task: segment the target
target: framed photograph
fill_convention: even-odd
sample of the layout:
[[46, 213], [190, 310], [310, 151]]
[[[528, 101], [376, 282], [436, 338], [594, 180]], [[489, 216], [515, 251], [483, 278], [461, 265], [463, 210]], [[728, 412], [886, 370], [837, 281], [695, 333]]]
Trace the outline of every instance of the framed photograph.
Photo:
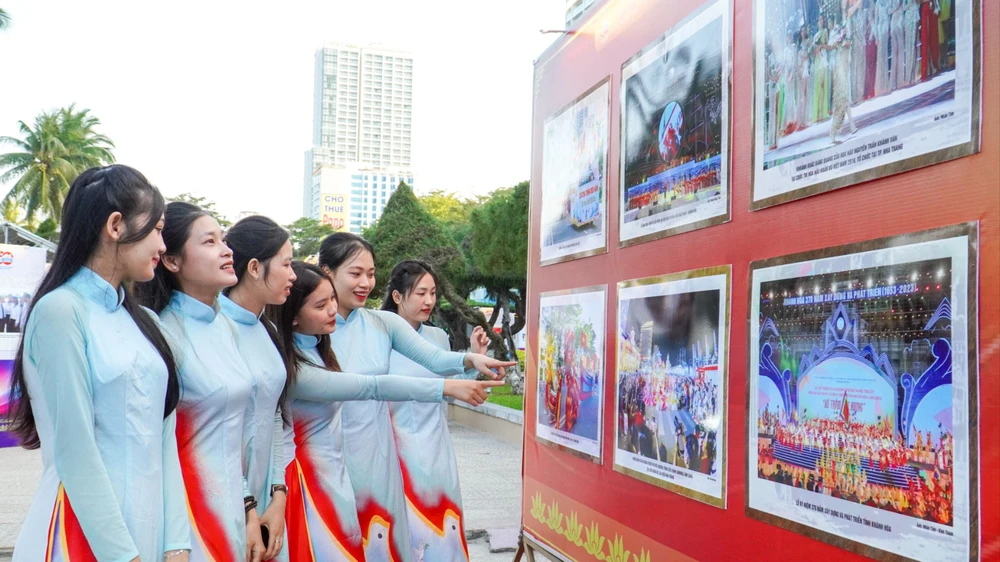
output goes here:
[[751, 263], [748, 389], [747, 515], [871, 557], [929, 560], [975, 560], [978, 546], [977, 425], [976, 295], [977, 225], [969, 224]]
[[610, 79], [606, 78], [551, 117], [544, 124], [542, 180], [541, 238], [541, 265], [548, 265], [607, 252], [607, 170], [610, 110]]
[[621, 105], [621, 181], [619, 246], [623, 247], [725, 222], [730, 219], [729, 150], [729, 120], [730, 14], [728, 1], [716, 1], [705, 5], [626, 62], [622, 68]]
[[727, 363], [731, 267], [724, 266], [618, 283], [618, 294], [616, 436], [614, 469], [643, 481], [721, 508], [725, 508], [726, 466], [726, 417], [728, 374]]
[[540, 442], [571, 452], [600, 464], [602, 454], [603, 412], [607, 286], [597, 286], [540, 294], [539, 359], [537, 394], [536, 439]]
[[979, 0], [754, 0], [754, 159], [751, 211], [972, 154], [980, 151], [981, 41]]

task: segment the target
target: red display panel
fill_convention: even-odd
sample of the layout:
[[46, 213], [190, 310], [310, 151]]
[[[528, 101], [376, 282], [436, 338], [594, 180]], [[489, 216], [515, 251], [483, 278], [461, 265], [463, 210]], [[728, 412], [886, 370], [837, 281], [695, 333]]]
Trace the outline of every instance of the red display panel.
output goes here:
[[[730, 80], [729, 168], [731, 221], [626, 247], [620, 247], [622, 65], [704, 4], [700, 2], [669, 2], [662, 0], [609, 0], [596, 6], [577, 32], [558, 41], [539, 58], [535, 66], [529, 278], [529, 319], [525, 411], [523, 524], [526, 533], [565, 558], [577, 560], [829, 560], [863, 560], [860, 555], [747, 516], [747, 390], [750, 262], [966, 223], [978, 223], [978, 420], [973, 420], [970, 437], [977, 440], [978, 490], [972, 490], [972, 503], [978, 506], [978, 558], [1000, 561], [1000, 345], [1000, 74], [1000, 3], [981, 2], [981, 149], [980, 153], [751, 212], [753, 153], [753, 2], [736, 0], [731, 7], [732, 46]], [[613, 469], [615, 445], [616, 286], [620, 281], [657, 276], [731, 264], [731, 323], [728, 341], [729, 388], [726, 417], [726, 507], [721, 509], [623, 475]], [[594, 285], [608, 285], [601, 465], [537, 443], [535, 438], [540, 294]], [[610, 74], [611, 78], [607, 195], [608, 253], [542, 267], [540, 252], [542, 154], [545, 120]]]

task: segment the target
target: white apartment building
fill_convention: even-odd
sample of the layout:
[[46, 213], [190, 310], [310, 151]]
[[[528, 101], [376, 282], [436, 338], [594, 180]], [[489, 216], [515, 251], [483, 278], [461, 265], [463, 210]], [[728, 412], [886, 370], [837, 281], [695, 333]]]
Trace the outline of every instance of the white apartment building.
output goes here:
[[[303, 215], [318, 218], [319, 193], [316, 176], [324, 166], [337, 166], [350, 176], [360, 175], [360, 207], [352, 207], [352, 213], [360, 225], [368, 224], [381, 213], [382, 186], [397, 186], [400, 179], [412, 178], [411, 165], [413, 70], [413, 57], [403, 51], [381, 46], [358, 46], [334, 43], [317, 50], [315, 57], [315, 79], [313, 133], [313, 146], [305, 155]], [[351, 193], [359, 190], [352, 185]], [[370, 212], [377, 207], [375, 216]]]
[[336, 230], [344, 230], [360, 234], [362, 229], [372, 224], [381, 214], [388, 200], [402, 181], [412, 187], [414, 180], [413, 175], [405, 170], [392, 171], [350, 164], [345, 166], [328, 165], [317, 168], [311, 178], [310, 203], [306, 215], [317, 219], [322, 223], [328, 224]]

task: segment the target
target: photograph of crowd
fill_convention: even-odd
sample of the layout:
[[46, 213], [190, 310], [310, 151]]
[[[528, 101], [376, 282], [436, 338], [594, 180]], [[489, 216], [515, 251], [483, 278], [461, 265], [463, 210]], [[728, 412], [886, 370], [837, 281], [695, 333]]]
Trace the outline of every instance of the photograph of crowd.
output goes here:
[[[700, 474], [699, 484], [693, 490], [714, 496], [721, 489], [716, 486], [722, 478], [725, 394], [724, 357], [725, 311], [725, 286], [691, 286], [675, 291], [666, 283], [622, 289], [619, 318], [616, 463], [683, 488], [692, 484], [685, 475]], [[724, 283], [726, 275], [706, 278]]]
[[857, 134], [860, 127], [870, 134], [897, 121], [935, 110], [934, 106], [953, 100], [955, 92], [955, 22], [952, 9], [954, 0], [770, 0], [766, 2], [768, 38], [765, 48], [767, 76], [767, 109], [764, 119], [768, 152], [765, 158], [765, 168], [834, 144]]
[[622, 170], [621, 239], [625, 241], [690, 225], [727, 215], [728, 129], [728, 92], [724, 72], [728, 66], [727, 36], [728, 8], [724, 2], [718, 2], [693, 16], [623, 66], [622, 107]]
[[[824, 513], [847, 513], [855, 523], [866, 521], [862, 535], [873, 528], [894, 530], [898, 537], [933, 524], [942, 528], [929, 536], [933, 541], [962, 536], [955, 516], [968, 505], [968, 467], [961, 457], [967, 454], [967, 407], [957, 384], [967, 371], [954, 346], [966, 347], [956, 327], [965, 321], [956, 300], [956, 290], [964, 290], [963, 274], [955, 257], [914, 250], [915, 260], [855, 260], [847, 271], [820, 265], [813, 272], [760, 282], [756, 298], [757, 332], [756, 375], [751, 386], [754, 450], [750, 490], [751, 506], [766, 496], [793, 503], [785, 511], [772, 506], [782, 518], [797, 515], [807, 520], [817, 515], [809, 509], [817, 506]], [[799, 491], [793, 496], [778, 491], [773, 484]], [[808, 271], [802, 267], [787, 266], [786, 271]]]
[[[978, 100], [972, 71], [976, 48], [972, 45], [970, 0], [757, 0], [756, 54], [757, 58], [757, 128], [755, 201], [965, 143], [969, 143], [973, 135], [974, 99]], [[926, 159], [909, 167], [916, 167], [941, 160]], [[835, 187], [852, 184], [840, 181]]]

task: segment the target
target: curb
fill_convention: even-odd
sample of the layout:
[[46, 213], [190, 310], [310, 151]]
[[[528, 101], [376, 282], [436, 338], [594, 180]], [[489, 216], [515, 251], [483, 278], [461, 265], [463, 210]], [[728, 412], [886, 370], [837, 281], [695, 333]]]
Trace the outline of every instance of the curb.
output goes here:
[[523, 412], [489, 403], [485, 403], [476, 408], [461, 402], [449, 401], [446, 407], [448, 419], [470, 428], [490, 435], [520, 449], [523, 442]]
[[504, 420], [519, 425], [523, 425], [523, 411], [517, 410], [503, 406], [486, 402], [476, 408], [463, 402], [454, 400], [453, 398], [445, 398], [450, 405]]

